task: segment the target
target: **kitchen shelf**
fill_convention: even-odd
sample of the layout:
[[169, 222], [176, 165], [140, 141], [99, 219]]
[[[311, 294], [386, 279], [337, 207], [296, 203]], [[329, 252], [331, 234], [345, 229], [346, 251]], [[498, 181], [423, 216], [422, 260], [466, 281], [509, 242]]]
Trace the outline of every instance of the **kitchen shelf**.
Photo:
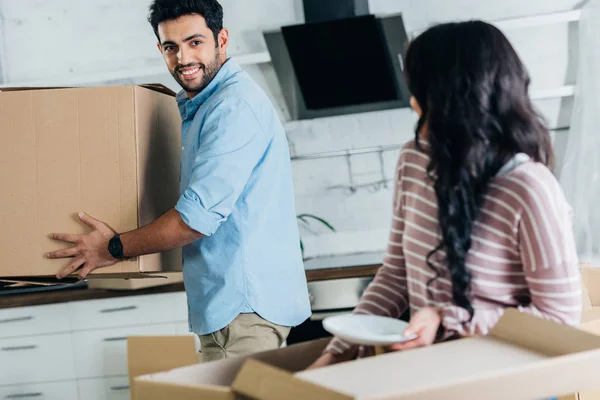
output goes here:
[[561, 87], [531, 91], [530, 97], [534, 100], [540, 100], [554, 98], [572, 97], [575, 93], [575, 85], [566, 85]]
[[[582, 13], [580, 9], [570, 10], [561, 12], [542, 14], [512, 18], [500, 20], [490, 21], [488, 22], [503, 30], [511, 30], [515, 29], [536, 27], [561, 23], [578, 22], [581, 18]], [[414, 37], [426, 30], [424, 29], [412, 31], [410, 36]]]
[[[85, 85], [109, 81], [128, 80], [128, 79], [137, 80], [147, 78], [154, 78], [158, 76], [163, 76], [169, 79], [172, 79], [164, 64], [154, 65], [143, 68], [101, 73], [71, 74], [72, 76], [51, 77], [42, 79], [12, 82], [8, 82], [0, 84], [0, 88], [11, 87], [36, 87], [59, 86], [70, 86]], [[250, 65], [270, 62], [270, 57], [268, 52], [257, 52], [234, 55], [230, 56], [234, 59], [241, 65]]]

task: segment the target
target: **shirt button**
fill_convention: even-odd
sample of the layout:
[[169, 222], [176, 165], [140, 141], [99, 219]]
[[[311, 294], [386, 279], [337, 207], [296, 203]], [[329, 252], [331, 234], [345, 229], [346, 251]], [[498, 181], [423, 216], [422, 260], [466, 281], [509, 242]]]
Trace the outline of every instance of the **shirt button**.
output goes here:
[[182, 151], [186, 149], [185, 148], [183, 145], [181, 149]]

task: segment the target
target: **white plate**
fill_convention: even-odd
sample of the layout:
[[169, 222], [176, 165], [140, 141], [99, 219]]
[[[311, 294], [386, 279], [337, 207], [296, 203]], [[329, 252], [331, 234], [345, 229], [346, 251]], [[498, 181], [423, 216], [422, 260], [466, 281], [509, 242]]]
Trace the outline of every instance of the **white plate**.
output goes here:
[[323, 321], [323, 328], [333, 335], [348, 342], [359, 345], [368, 345], [385, 346], [413, 340], [418, 336], [415, 334], [406, 337], [402, 334], [409, 324], [402, 320], [379, 316], [347, 314], [325, 318]]

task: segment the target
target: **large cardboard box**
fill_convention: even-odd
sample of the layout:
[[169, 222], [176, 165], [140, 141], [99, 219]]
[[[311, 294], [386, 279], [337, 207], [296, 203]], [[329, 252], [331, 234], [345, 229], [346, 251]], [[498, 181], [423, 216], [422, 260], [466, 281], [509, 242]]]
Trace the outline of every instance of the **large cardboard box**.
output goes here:
[[[583, 300], [583, 307], [582, 322], [580, 326], [581, 329], [600, 336], [600, 268], [588, 266], [583, 266], [581, 269], [584, 295]], [[589, 391], [576, 393], [566, 396], [561, 397], [560, 400], [600, 400], [600, 390], [595, 391]]]
[[[4, 229], [0, 229], [0, 252], [3, 256], [0, 265], [0, 277], [54, 276], [69, 261], [45, 259], [45, 252], [65, 247], [47, 237], [51, 232], [82, 233], [88, 229], [75, 217], [81, 210], [105, 222], [119, 232], [131, 230], [150, 222], [174, 206], [178, 197], [181, 118], [171, 90], [155, 85], [114, 87], [39, 89], [3, 89], [0, 93], [0, 222]], [[146, 256], [135, 260], [122, 262], [110, 267], [97, 270], [96, 275], [109, 276], [139, 276], [149, 272], [181, 270], [181, 256], [179, 250], [163, 254]]]
[[[140, 363], [141, 359], [130, 361], [130, 374], [136, 376], [131, 385], [133, 394], [132, 399], [156, 400], [170, 398], [175, 398], [181, 400], [201, 399], [214, 400], [226, 400], [241, 399], [246, 397], [234, 392], [231, 386], [239, 372], [248, 360], [255, 360], [283, 371], [298, 371], [304, 369], [309, 365], [320, 355], [330, 339], [320, 339], [320, 340], [284, 347], [280, 349], [255, 354], [251, 356], [235, 358], [201, 364], [191, 365], [188, 354], [184, 357], [181, 351], [177, 351], [180, 355], [159, 358], [154, 356], [148, 361], [148, 354], [143, 361], [152, 371], [167, 371], [145, 375], [139, 374], [137, 370], [131, 368], [132, 363]], [[190, 365], [186, 367], [169, 370], [164, 364], [179, 365]], [[189, 353], [192, 349], [192, 345], [179, 341], [178, 345], [187, 347]], [[160, 344], [161, 340], [170, 338], [154, 338], [153, 347]], [[130, 353], [129, 357], [135, 358], [136, 353]], [[147, 345], [145, 354], [151, 349]], [[316, 398], [308, 396], [303, 400]]]
[[197, 365], [139, 377], [135, 379], [136, 400], [152, 400], [173, 397], [180, 399], [236, 399], [248, 397], [261, 400], [350, 399], [425, 399], [466, 400], [542, 399], [587, 389], [600, 387], [597, 377], [597, 366], [600, 362], [600, 337], [575, 328], [556, 323], [509, 309], [488, 336], [461, 339], [414, 350], [387, 354], [309, 371], [304, 370], [321, 352], [327, 341], [310, 342], [242, 359], [232, 359]]

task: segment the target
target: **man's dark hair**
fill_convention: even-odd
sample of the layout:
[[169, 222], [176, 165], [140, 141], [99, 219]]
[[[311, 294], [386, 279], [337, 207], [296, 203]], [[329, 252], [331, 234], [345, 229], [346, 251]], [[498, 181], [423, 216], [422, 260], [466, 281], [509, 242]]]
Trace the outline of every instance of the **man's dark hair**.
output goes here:
[[223, 9], [217, 0], [154, 0], [149, 9], [149, 13], [148, 20], [152, 27], [158, 39], [160, 40], [158, 33], [158, 25], [165, 21], [174, 20], [186, 15], [197, 14], [202, 16], [205, 20], [208, 27], [213, 33], [216, 42], [218, 42], [218, 35], [223, 27]]

